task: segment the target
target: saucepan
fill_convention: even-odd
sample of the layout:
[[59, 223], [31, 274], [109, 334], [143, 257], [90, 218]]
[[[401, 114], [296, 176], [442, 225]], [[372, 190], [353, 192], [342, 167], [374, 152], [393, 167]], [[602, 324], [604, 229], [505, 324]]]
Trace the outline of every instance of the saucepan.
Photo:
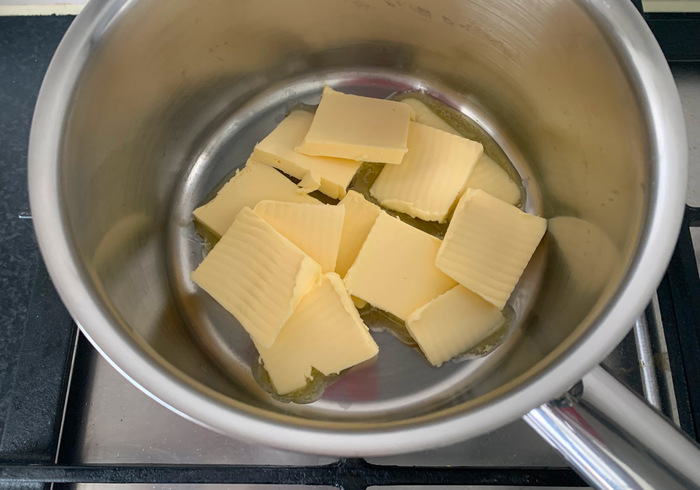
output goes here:
[[[224, 1], [92, 0], [71, 26], [56, 53], [41, 88], [31, 132], [28, 169], [31, 206], [40, 247], [56, 288], [81, 329], [105, 358], [136, 386], [175, 412], [220, 433], [289, 450], [349, 456], [385, 455], [442, 446], [481, 434], [522, 417], [555, 446], [595, 485], [614, 487], [654, 485], [663, 488], [700, 484], [697, 447], [596, 365], [616, 346], [648, 303], [668, 263], [680, 228], [687, 169], [686, 136], [678, 94], [661, 50], [631, 2], [598, 0], [297, 0]], [[513, 165], [525, 191], [524, 208], [548, 219], [548, 231], [511, 299], [513, 325], [503, 343], [487, 356], [436, 368], [384, 331], [374, 334], [381, 351], [375, 362], [348, 372], [313, 404], [284, 403], [269, 396], [255, 380], [256, 351], [245, 332], [188, 279], [204, 252], [190, 215], [232, 171], [244, 164], [253, 146], [295, 105], [316, 103], [325, 84], [347, 92], [378, 97], [414, 91], [437, 100], [479, 124]]]

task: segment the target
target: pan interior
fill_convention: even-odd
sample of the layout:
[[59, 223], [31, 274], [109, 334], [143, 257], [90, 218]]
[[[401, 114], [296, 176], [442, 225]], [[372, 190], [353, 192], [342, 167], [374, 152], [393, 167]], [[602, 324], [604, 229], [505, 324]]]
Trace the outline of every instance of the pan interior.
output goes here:
[[244, 165], [254, 146], [292, 109], [318, 103], [322, 87], [326, 84], [347, 93], [383, 98], [412, 92], [445, 105], [451, 118], [464, 125], [466, 132], [483, 132], [480, 138], [488, 152], [509, 167], [525, 185], [524, 207], [529, 213], [540, 214], [539, 194], [528, 167], [512, 144], [481, 108], [438, 84], [396, 72], [377, 70], [315, 73], [276, 84], [226, 116], [214, 126], [199, 150], [194, 152], [173, 196], [171, 226], [168, 234], [169, 274], [176, 301], [194, 337], [222, 371], [238, 386], [262, 404], [278, 404], [277, 409], [311, 418], [348, 419], [384, 417], [390, 412], [418, 413], [462, 395], [506, 357], [511, 346], [517, 342], [519, 329], [535, 298], [544, 265], [543, 250], [538, 250], [507, 306], [510, 320], [506, 341], [485, 357], [448, 362], [439, 368], [432, 367], [417, 349], [403, 344], [385, 329], [386, 321], [376, 314], [366, 320], [381, 351], [377, 358], [354, 368], [330, 384], [321, 398], [309, 404], [279, 404], [256, 383], [254, 372], [258, 369], [258, 356], [251, 340], [238, 322], [190, 279], [190, 274], [203, 259], [205, 246], [192, 221], [192, 211], [211, 197], [224, 181]]

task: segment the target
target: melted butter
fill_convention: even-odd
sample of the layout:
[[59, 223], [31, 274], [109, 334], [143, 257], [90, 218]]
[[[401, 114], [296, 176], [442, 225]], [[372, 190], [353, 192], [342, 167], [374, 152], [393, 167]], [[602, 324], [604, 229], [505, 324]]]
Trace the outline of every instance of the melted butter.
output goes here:
[[195, 230], [198, 235], [202, 238], [203, 242], [203, 256], [206, 256], [216, 244], [220, 240], [204, 226], [195, 220]]
[[344, 371], [338, 374], [332, 375], [325, 375], [312, 367], [311, 375], [305, 387], [283, 395], [277, 393], [267, 371], [266, 371], [262, 362], [258, 362], [251, 368], [254, 379], [261, 387], [276, 400], [285, 403], [293, 402], [299, 404], [306, 404], [311, 403], [319, 399], [329, 385], [340, 377]]

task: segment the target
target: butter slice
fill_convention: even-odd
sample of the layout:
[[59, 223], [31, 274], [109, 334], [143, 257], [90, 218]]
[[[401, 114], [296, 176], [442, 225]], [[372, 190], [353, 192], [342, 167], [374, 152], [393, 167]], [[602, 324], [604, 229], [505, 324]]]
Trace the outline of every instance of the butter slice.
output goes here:
[[194, 218], [217, 237], [223, 235], [230, 226], [240, 210], [247, 206], [252, 207], [264, 199], [294, 202], [319, 203], [316, 199], [306, 195], [291, 181], [279, 172], [268, 166], [250, 159], [244, 168], [240, 170], [222, 187], [214, 198], [207, 203], [194, 210]]
[[339, 276], [334, 273], [323, 275], [320, 286], [310, 291], [302, 300], [281, 331], [273, 345], [268, 348], [257, 346], [265, 367], [278, 394], [286, 394], [304, 387], [311, 374], [312, 367], [326, 375], [334, 374], [377, 356], [378, 348], [355, 308]]
[[317, 173], [313, 171], [308, 171], [300, 181], [298, 185], [302, 192], [306, 194], [315, 191], [319, 189], [321, 185], [321, 177], [317, 175]]
[[368, 201], [358, 192], [351, 190], [347, 194], [338, 205], [345, 207], [345, 217], [336, 267], [335, 271], [343, 278], [354, 262], [365, 240], [381, 211], [379, 207]]
[[295, 308], [307, 292], [318, 284], [321, 274], [321, 266], [306, 255], [250, 208], [245, 207], [238, 214], [233, 223], [190, 277], [236, 318], [257, 344], [269, 348]]
[[345, 283], [349, 293], [371, 304], [404, 320], [414, 311], [454, 286], [456, 282], [435, 267], [435, 261], [441, 242], [437, 237], [432, 236], [382, 212], [376, 220], [354, 263], [345, 276]]
[[413, 111], [410, 106], [394, 101], [345, 94], [337, 92], [326, 86], [312, 124], [301, 145], [296, 148], [298, 152], [309, 155], [343, 158], [358, 161], [364, 161], [393, 164], [400, 164], [408, 149], [407, 144], [408, 125], [413, 116]]
[[517, 208], [481, 190], [468, 188], [456, 208], [435, 262], [438, 268], [467, 288], [476, 293], [499, 308], [503, 308], [546, 230], [547, 224], [546, 219], [525, 213]]
[[371, 195], [377, 199], [382, 206], [428, 221], [444, 222], [463, 189], [476, 161], [483, 154], [483, 146], [479, 143], [418, 123], [411, 122], [409, 129], [408, 145], [409, 150], [400, 166], [385, 165], [370, 190]]
[[263, 219], [310, 257], [320, 264], [323, 272], [332, 272], [335, 268], [344, 220], [345, 208], [339, 206], [322, 204], [292, 203], [266, 200], [258, 203], [254, 209]]
[[[303, 155], [293, 150], [300, 144], [311, 125], [314, 115], [305, 111], [298, 110], [291, 113], [265, 138], [255, 146], [253, 156], [260, 162], [274, 167], [302, 181], [303, 185], [308, 188], [310, 183], [320, 179], [318, 190], [332, 198], [337, 199], [342, 198], [346, 193], [347, 188], [360, 165], [359, 162], [345, 159]], [[310, 171], [312, 176], [306, 177]]]
[[414, 110], [415, 116], [415, 121], [419, 123], [459, 136], [463, 136], [459, 132], [434, 112], [420, 100], [413, 98], [406, 98], [401, 100], [401, 102], [409, 105]]
[[406, 320], [407, 329], [432, 365], [438, 367], [455, 356], [466, 352], [504, 325], [505, 318], [499, 309], [479, 296], [460, 285], [459, 284], [412, 313]]
[[466, 187], [476, 189], [480, 189], [510, 204], [517, 205], [521, 199], [521, 193], [518, 186], [501, 166], [485, 154], [483, 154], [476, 163], [472, 172], [466, 183]]
[[[476, 163], [466, 183], [466, 187], [481, 189], [498, 198], [516, 206], [520, 202], [521, 196], [519, 187], [510, 177], [506, 171], [486, 154], [482, 154]], [[400, 101], [411, 106], [415, 113], [415, 122], [423, 124], [461, 137], [459, 132], [440, 117], [421, 101], [414, 98], [407, 98]]]

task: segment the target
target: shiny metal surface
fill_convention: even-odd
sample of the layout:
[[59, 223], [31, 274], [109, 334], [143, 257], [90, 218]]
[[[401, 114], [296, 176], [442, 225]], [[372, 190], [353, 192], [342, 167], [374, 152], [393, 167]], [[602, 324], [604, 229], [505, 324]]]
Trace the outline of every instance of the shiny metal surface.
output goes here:
[[531, 411], [524, 418], [532, 427], [558, 450], [587, 481], [597, 488], [614, 490], [622, 488], [637, 489], [661, 488], [668, 489], [686, 489], [700, 487], [700, 467], [697, 463], [700, 447], [641, 399], [627, 390], [607, 372], [598, 366], [583, 378], [581, 396], [575, 394], [543, 405]]
[[[95, 354], [89, 360], [89, 375], [85, 376], [86, 386], [80, 386], [80, 395], [84, 402], [78, 409], [81, 422], [78, 433], [70, 439], [75, 443], [62, 446], [60, 456], [62, 460], [77, 464], [233, 464], [249, 465], [258, 464], [311, 466], [327, 464], [337, 460], [329, 457], [283, 451], [272, 447], [246, 443], [214, 432], [182, 418], [150, 399], [126, 380], [102, 358]], [[71, 396], [79, 396], [73, 390]]]
[[[689, 175], [687, 187], [687, 204], [696, 207], [700, 206], [700, 89], [700, 72], [693, 63], [673, 65], [672, 72], [677, 85], [686, 124], [688, 128], [689, 168]], [[696, 253], [696, 257], [700, 257], [700, 254]], [[695, 249], [700, 251], [700, 246]]]
[[[184, 464], [249, 464], [318, 465], [333, 462], [332, 458], [279, 450], [272, 447], [249, 443], [218, 434], [182, 418], [150, 399], [133, 386], [98, 355], [91, 362], [80, 413], [80, 433], [73, 439], [75, 443], [62, 449], [61, 460], [77, 464], [132, 464], [156, 464], [161, 463]], [[522, 421], [517, 421], [488, 433], [450, 446], [391, 456], [368, 458], [369, 462], [386, 465], [463, 466], [567, 467], [566, 461]], [[632, 358], [628, 365], [634, 366]]]
[[[30, 195], [39, 243], [57, 289], [83, 330], [105, 357], [131, 381], [173, 411], [222, 433], [286, 449], [349, 455], [387, 454], [449, 444], [502, 426], [571, 386], [614, 347], [647, 303], [666, 266], [677, 233], [684, 196], [687, 149], [678, 95], [660, 50], [630, 3], [625, 2], [540, 0], [493, 5], [489, 2], [310, 1], [298, 2], [142, 2], [122, 0], [94, 0], [71, 26], [49, 69], [37, 104], [30, 145]], [[419, 87], [463, 112], [474, 114], [527, 180], [529, 202], [551, 221], [550, 232], [540, 250], [542, 288], [521, 299], [531, 304], [513, 336], [488, 359], [409, 377], [395, 374], [419, 355], [405, 348], [394, 357], [390, 346], [373, 373], [354, 373], [370, 391], [332, 394], [311, 405], [277, 404], [258, 389], [248, 371], [252, 354], [232, 328], [224, 342], [237, 347], [225, 370], [212, 360], [211, 340], [194, 334], [207, 329], [192, 319], [222, 318], [213, 305], [178, 282], [178, 230], [191, 229], [189, 213], [220, 178], [241, 163], [265, 125], [238, 127], [235, 122], [267, 117], [268, 124], [282, 116], [287, 103], [312, 96], [325, 80], [336, 81], [354, 72], [353, 87], [365, 90]], [[205, 316], [187, 314], [192, 309], [205, 308]], [[298, 80], [315, 80], [300, 91]]]
[[[663, 323], [661, 316], [658, 298], [656, 294], [652, 298], [652, 300], [647, 311], [647, 330], [650, 341], [654, 369], [653, 370], [656, 377], [656, 384], [659, 389], [660, 409], [667, 417], [671, 419], [676, 426], [680, 428], [680, 421], [675, 389], [670, 365], [668, 347], [666, 341]], [[695, 251], [696, 260], [700, 255], [700, 248]]]
[[638, 352], [639, 352], [640, 370], [642, 374], [643, 386], [643, 394], [649, 404], [657, 410], [661, 410], [662, 406], [661, 395], [657, 377], [655, 364], [651, 347], [651, 339], [649, 331], [649, 327], [645, 316], [641, 315], [635, 322], [633, 329], [635, 339]]

